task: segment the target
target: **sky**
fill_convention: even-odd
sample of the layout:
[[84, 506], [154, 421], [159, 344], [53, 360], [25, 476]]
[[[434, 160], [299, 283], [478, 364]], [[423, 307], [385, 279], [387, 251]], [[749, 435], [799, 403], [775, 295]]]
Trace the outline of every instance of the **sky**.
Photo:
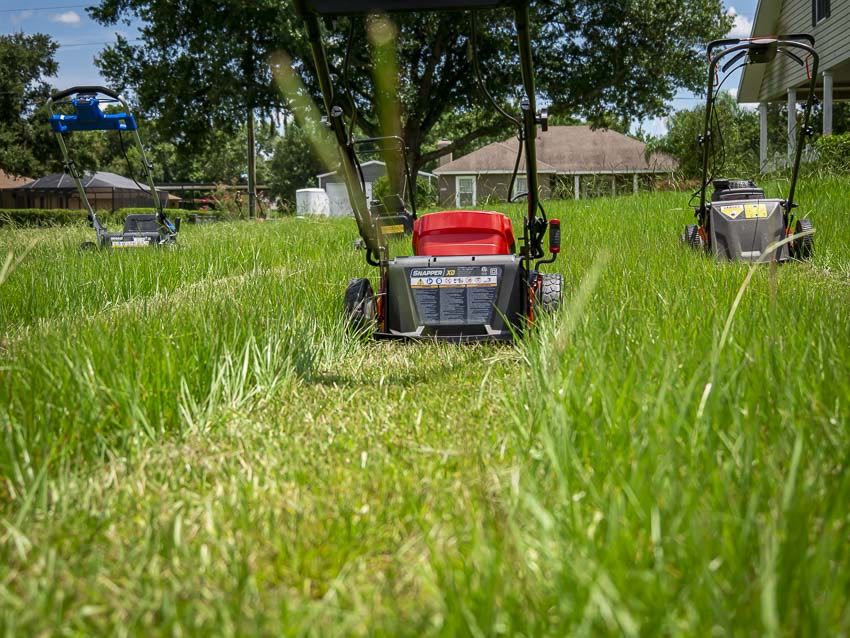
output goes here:
[[[30, 0], [28, 5], [27, 0], [0, 0], [0, 33], [7, 34], [16, 32], [33, 33], [39, 32], [51, 35], [60, 45], [56, 58], [59, 65], [58, 77], [51, 79], [51, 83], [58, 87], [101, 83], [102, 79], [94, 62], [95, 55], [107, 44], [114, 41], [117, 34], [133, 39], [136, 26], [121, 24], [105, 28], [89, 18], [85, 10], [86, 4], [75, 4], [73, 0]], [[730, 37], [749, 37], [758, 0], [726, 0], [727, 11], [735, 17]], [[633, 127], [654, 135], [663, 135], [666, 130], [666, 118], [657, 118], [634, 123]], [[671, 109], [676, 110], [692, 107], [702, 101], [687, 91], [680, 91], [670, 103]], [[735, 92], [738, 82], [737, 77], [731, 77], [725, 85]]]

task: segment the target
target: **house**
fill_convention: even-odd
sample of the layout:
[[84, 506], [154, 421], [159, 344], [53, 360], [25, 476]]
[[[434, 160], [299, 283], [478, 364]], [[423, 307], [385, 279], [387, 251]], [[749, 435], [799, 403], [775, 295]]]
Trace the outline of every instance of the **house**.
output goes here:
[[[676, 169], [675, 160], [667, 155], [656, 153], [647, 157], [646, 145], [639, 140], [612, 130], [596, 129], [584, 126], [550, 126], [547, 132], [539, 130], [537, 140], [538, 173], [542, 198], [563, 197], [579, 198], [602, 192], [608, 194], [626, 191], [638, 192], [641, 181], [659, 175], [668, 175]], [[437, 175], [441, 205], [461, 208], [478, 205], [493, 200], [504, 201], [509, 198], [508, 189], [515, 164], [519, 140], [512, 138], [507, 140], [490, 144], [452, 161], [451, 157], [433, 171]], [[522, 157], [511, 197], [525, 192], [527, 187], [525, 156]]]
[[[106, 172], [96, 172], [83, 175], [82, 181], [91, 206], [96, 210], [117, 210], [122, 208], [149, 207], [153, 204], [148, 188], [120, 175]], [[70, 209], [81, 209], [82, 205], [73, 179], [65, 173], [56, 173], [41, 178], [24, 185], [18, 186], [7, 191], [11, 196], [11, 208]], [[157, 191], [163, 206], [167, 206], [169, 202], [181, 199], [162, 191]]]
[[14, 202], [11, 190], [12, 189], [26, 184], [34, 180], [30, 178], [14, 176], [0, 170], [0, 209], [14, 208]]
[[[353, 211], [342, 175], [337, 170], [317, 175], [318, 187], [326, 191], [329, 199], [331, 216], [339, 216], [352, 215]], [[374, 182], [387, 174], [386, 165], [383, 161], [375, 160], [360, 163], [366, 193], [367, 201], [371, 201]], [[433, 183], [437, 179], [434, 174], [420, 171], [417, 176], [424, 178]]]
[[[814, 36], [820, 60], [817, 81], [817, 94], [822, 103], [823, 115], [823, 134], [828, 135], [832, 133], [833, 100], [850, 99], [850, 45], [847, 38], [850, 33], [850, 3], [846, 0], [759, 0], [753, 25], [752, 37], [777, 34], [808, 33]], [[808, 65], [801, 66], [786, 56], [779, 56], [768, 65], [758, 64], [745, 66], [740, 79], [737, 100], [741, 103], [759, 103], [760, 117], [760, 158], [763, 171], [768, 166], [768, 127], [767, 108], [769, 103], [787, 100], [789, 107], [788, 130], [788, 157], [792, 156], [795, 150], [797, 121], [793, 116], [797, 103], [808, 98]]]

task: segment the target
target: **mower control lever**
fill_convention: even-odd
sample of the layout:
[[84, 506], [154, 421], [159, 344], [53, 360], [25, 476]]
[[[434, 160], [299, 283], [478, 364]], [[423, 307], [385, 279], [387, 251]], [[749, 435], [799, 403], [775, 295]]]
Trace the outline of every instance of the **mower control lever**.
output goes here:
[[557, 254], [560, 252], [561, 240], [561, 236], [560, 219], [549, 219], [549, 252], [553, 254]]

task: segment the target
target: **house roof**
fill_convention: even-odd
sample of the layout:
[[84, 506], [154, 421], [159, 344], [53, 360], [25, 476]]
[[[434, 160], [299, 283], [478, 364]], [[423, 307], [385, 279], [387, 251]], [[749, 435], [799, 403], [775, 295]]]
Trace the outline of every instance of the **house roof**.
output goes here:
[[[149, 191], [144, 186], [140, 187], [131, 179], [112, 173], [99, 171], [92, 173], [87, 173], [82, 176], [82, 182], [85, 189], [113, 189], [140, 191]], [[73, 180], [67, 173], [54, 173], [38, 179], [28, 184], [16, 188], [20, 190], [75, 190], [76, 187]]]
[[15, 176], [7, 173], [4, 171], [0, 170], [0, 189], [14, 188], [28, 183], [32, 181], [31, 178]]
[[[646, 158], [646, 145], [641, 141], [615, 131], [604, 129], [592, 129], [589, 125], [575, 126], [550, 126], [547, 132], [537, 131], [538, 173], [575, 174], [635, 173], [656, 173], [669, 172], [677, 167], [673, 157], [658, 153]], [[517, 151], [518, 139], [512, 138], [504, 141], [493, 143], [437, 168], [434, 173], [438, 175], [491, 173], [501, 174], [513, 172]], [[525, 172], [526, 166], [524, 155], [518, 171]]]

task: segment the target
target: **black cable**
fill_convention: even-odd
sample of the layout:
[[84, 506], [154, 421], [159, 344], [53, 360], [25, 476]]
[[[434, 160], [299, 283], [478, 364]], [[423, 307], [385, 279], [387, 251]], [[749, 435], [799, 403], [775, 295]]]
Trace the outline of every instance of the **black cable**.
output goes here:
[[[137, 180], [133, 170], [132, 165], [128, 157], [125, 144], [123, 138], [123, 133], [121, 129], [118, 129], [118, 134], [120, 147], [132, 180], [139, 189], [143, 191], [147, 191], [147, 188], [142, 187]], [[159, 216], [163, 216], [162, 207], [158, 194], [155, 190], [151, 195], [156, 203], [155, 208]]]
[[505, 118], [512, 122], [516, 126], [521, 129], [522, 125], [519, 119], [506, 112], [498, 103], [489, 91], [484, 83], [480, 68], [477, 50], [477, 22], [476, 11], [471, 11], [471, 38], [470, 42], [471, 46], [473, 69], [475, 77], [480, 89], [499, 113]]

